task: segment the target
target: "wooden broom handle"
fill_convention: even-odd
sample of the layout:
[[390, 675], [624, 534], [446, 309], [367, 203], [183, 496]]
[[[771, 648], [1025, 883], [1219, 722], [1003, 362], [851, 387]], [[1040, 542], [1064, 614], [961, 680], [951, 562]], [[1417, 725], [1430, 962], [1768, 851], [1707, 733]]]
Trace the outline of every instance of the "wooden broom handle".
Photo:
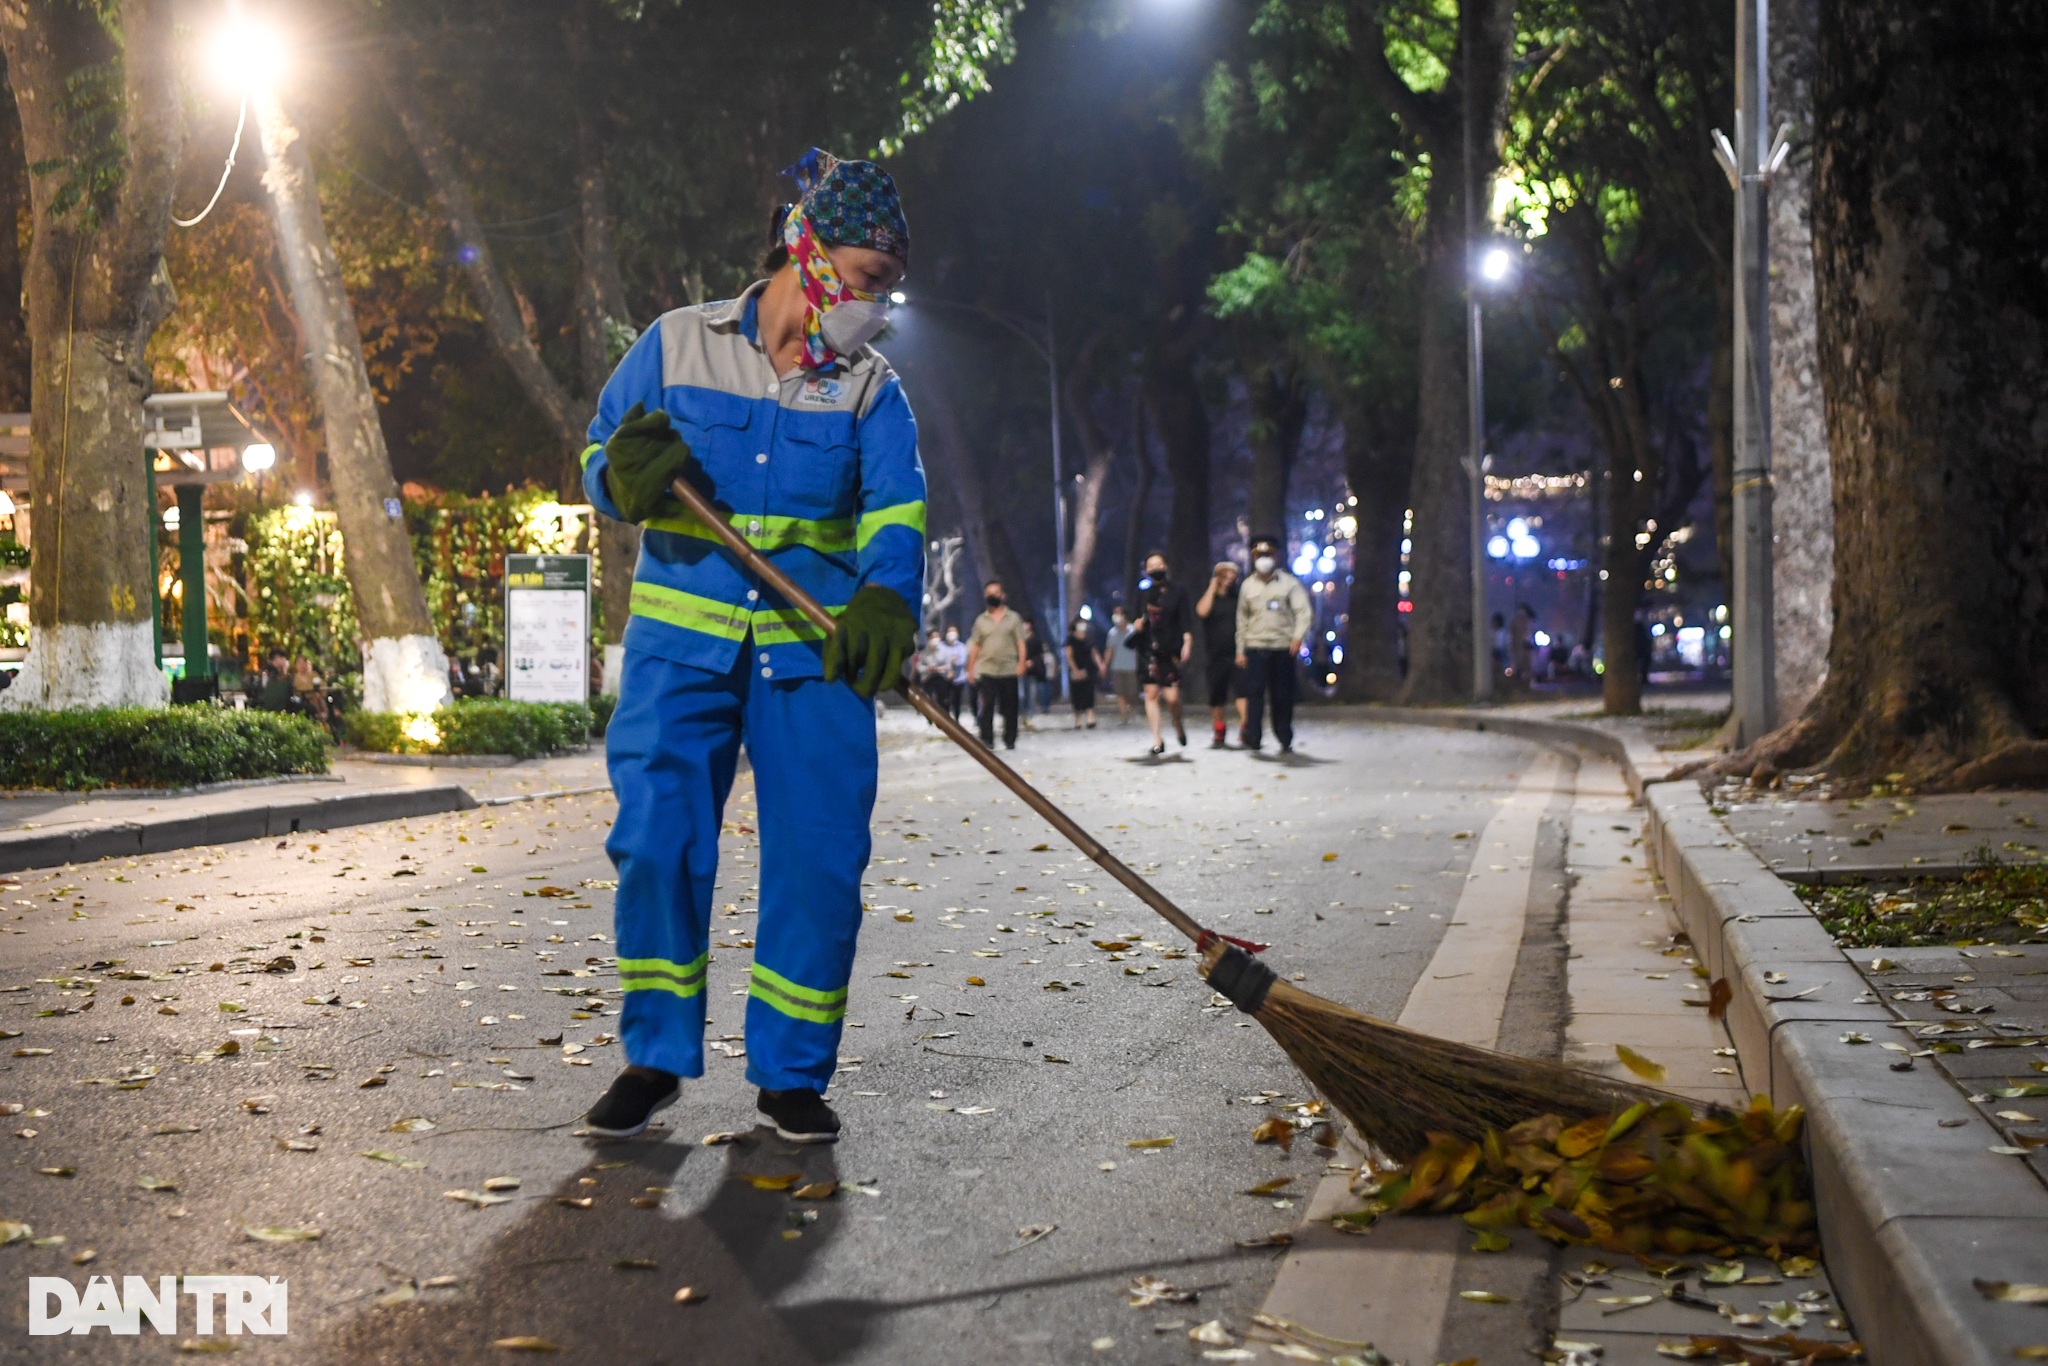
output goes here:
[[[909, 704], [1090, 858], [1189, 939], [1206, 947], [1203, 927], [1165, 895], [1108, 850], [1072, 818], [963, 727], [916, 684], [907, 678], [896, 680], [896, 689]], [[836, 634], [839, 624], [829, 612], [741, 536], [701, 492], [680, 477], [671, 483], [671, 493], [758, 577], [828, 635]]]

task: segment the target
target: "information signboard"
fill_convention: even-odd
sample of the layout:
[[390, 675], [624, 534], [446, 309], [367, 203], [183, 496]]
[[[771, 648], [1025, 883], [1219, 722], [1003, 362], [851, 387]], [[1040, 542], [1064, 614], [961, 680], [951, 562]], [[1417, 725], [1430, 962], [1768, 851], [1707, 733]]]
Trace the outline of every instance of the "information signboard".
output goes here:
[[588, 703], [589, 693], [590, 605], [591, 556], [585, 555], [545, 555], [509, 554], [505, 557], [506, 695], [511, 701]]

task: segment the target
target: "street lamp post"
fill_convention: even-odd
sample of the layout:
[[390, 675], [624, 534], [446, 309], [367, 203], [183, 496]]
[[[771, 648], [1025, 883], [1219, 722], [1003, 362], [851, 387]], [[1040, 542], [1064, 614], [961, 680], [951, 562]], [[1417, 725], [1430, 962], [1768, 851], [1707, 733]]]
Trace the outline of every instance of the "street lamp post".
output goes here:
[[[1479, 280], [1468, 278], [1468, 451], [1462, 462], [1469, 480], [1470, 550], [1472, 607], [1473, 702], [1483, 704], [1492, 698], [1494, 678], [1491, 643], [1486, 616], [1485, 565], [1484, 480], [1492, 461], [1484, 453], [1483, 322]], [[1496, 246], [1485, 252], [1476, 262], [1478, 278], [1495, 285], [1504, 282], [1513, 271], [1512, 258], [1504, 248]]]
[[[919, 306], [934, 306], [975, 313], [988, 319], [1025, 341], [1047, 366], [1050, 421], [1050, 442], [1054, 484], [1056, 601], [1058, 617], [1054, 648], [1057, 655], [1061, 697], [1068, 695], [1069, 667], [1063, 644], [1069, 619], [1067, 510], [1061, 427], [1061, 399], [1052, 303], [1048, 296], [1042, 337], [1034, 328], [1035, 324], [1002, 312], [977, 305], [948, 300], [925, 298], [918, 300]], [[899, 307], [911, 304], [908, 296], [899, 291], [890, 297]]]
[[1774, 549], [1770, 435], [1768, 229], [1768, 186], [1790, 149], [1783, 130], [1773, 139], [1768, 131], [1768, 0], [1737, 0], [1735, 135], [1732, 143], [1715, 129], [1715, 153], [1735, 193], [1733, 334], [1734, 440], [1731, 498], [1733, 506], [1733, 655], [1731, 713], [1734, 746], [1749, 746], [1776, 727], [1773, 563]]

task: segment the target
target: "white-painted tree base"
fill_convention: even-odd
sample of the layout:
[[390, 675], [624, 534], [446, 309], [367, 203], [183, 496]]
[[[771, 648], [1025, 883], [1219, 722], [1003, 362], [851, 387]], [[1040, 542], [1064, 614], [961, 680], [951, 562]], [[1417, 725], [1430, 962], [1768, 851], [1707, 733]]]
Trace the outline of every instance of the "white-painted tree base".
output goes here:
[[63, 709], [127, 706], [162, 707], [169, 703], [169, 685], [156, 660], [154, 630], [150, 622], [133, 623], [65, 624], [33, 630], [25, 659], [12, 687], [0, 693], [0, 710]]
[[372, 712], [422, 713], [430, 711], [452, 700], [448, 660], [436, 638], [425, 634], [393, 638], [370, 639], [364, 653], [364, 680], [362, 709]]
[[619, 697], [625, 651], [622, 644], [605, 644], [603, 652], [603, 669], [602, 694], [616, 698]]

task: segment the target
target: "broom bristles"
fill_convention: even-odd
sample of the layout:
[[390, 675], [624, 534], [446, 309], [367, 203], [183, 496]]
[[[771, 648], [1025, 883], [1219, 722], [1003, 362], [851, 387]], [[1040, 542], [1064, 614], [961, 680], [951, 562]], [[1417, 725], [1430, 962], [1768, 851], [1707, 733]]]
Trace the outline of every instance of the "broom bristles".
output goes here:
[[1424, 1150], [1433, 1131], [1472, 1141], [1544, 1114], [1557, 1114], [1569, 1122], [1620, 1111], [1639, 1102], [1659, 1103], [1674, 1098], [1655, 1089], [1546, 1060], [1517, 1057], [1425, 1035], [1310, 994], [1283, 981], [1275, 981], [1253, 1015], [1306, 1077], [1352, 1124], [1360, 1135], [1390, 1156], [1405, 1162]]

